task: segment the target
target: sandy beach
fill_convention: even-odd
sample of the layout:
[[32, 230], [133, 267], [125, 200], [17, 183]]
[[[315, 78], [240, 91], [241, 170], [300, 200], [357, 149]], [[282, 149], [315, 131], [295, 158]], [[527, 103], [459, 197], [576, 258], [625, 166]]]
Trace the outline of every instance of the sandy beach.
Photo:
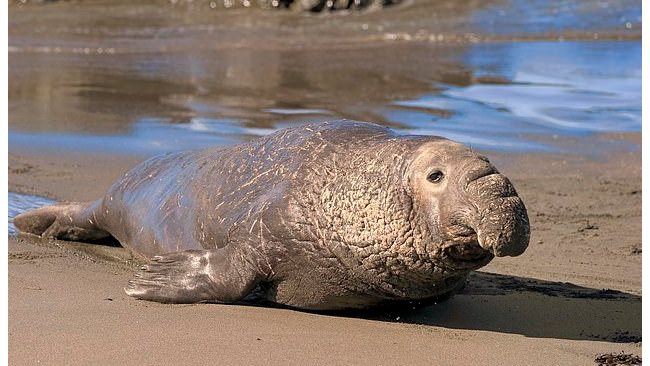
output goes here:
[[[258, 306], [202, 304], [192, 305], [167, 305], [135, 300], [126, 296], [122, 289], [139, 263], [121, 247], [46, 240], [28, 236], [9, 237], [9, 360], [11, 365], [44, 364], [217, 364], [294, 365], [317, 364], [380, 365], [403, 364], [421, 365], [518, 364], [541, 365], [590, 365], [600, 353], [641, 355], [641, 183], [640, 134], [594, 136], [592, 143], [624, 139], [634, 147], [610, 152], [607, 156], [587, 157], [552, 155], [487, 154], [514, 183], [528, 207], [532, 232], [530, 247], [522, 257], [499, 258], [472, 276], [464, 291], [445, 302], [416, 310], [330, 314], [320, 314]], [[9, 190], [46, 196], [58, 200], [89, 200], [101, 196], [114, 179], [143, 159], [136, 156], [62, 153], [33, 149], [9, 148]]]

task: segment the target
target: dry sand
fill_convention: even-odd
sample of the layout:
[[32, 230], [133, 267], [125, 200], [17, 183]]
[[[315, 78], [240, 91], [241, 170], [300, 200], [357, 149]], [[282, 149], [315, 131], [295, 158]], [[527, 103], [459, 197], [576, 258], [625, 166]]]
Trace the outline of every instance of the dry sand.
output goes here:
[[[289, 365], [324, 364], [370, 365], [501, 365], [591, 365], [598, 354], [622, 352], [641, 355], [641, 151], [617, 151], [593, 158], [549, 155], [491, 155], [502, 171], [512, 179], [528, 207], [532, 226], [531, 244], [524, 256], [498, 259], [474, 275], [464, 291], [449, 301], [414, 311], [392, 311], [355, 314], [320, 314], [255, 306], [203, 304], [193, 305], [166, 305], [134, 300], [121, 291], [137, 264], [123, 248], [44, 240], [26, 236], [9, 237], [9, 360], [11, 365], [36, 364], [218, 364]], [[9, 190], [37, 194], [60, 200], [88, 200], [100, 197], [115, 179], [142, 158], [121, 155], [79, 154], [9, 148]], [[606, 137], [607, 141], [622, 138], [639, 141], [639, 135]]]

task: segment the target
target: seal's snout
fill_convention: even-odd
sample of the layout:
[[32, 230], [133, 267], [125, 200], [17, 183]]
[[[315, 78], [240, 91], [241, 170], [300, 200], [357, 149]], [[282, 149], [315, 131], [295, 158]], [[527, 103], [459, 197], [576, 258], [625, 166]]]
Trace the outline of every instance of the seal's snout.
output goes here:
[[525, 208], [522, 201], [517, 197], [508, 197], [506, 202], [500, 203], [500, 208], [487, 212], [477, 229], [477, 233], [478, 241], [481, 247], [492, 252], [496, 257], [511, 256], [517, 256], [522, 254], [528, 246], [530, 232], [528, 219]]
[[471, 197], [474, 197], [474, 203], [478, 211], [473, 227], [477, 234], [479, 244], [483, 248], [490, 251], [497, 257], [508, 256], [517, 256], [523, 253], [529, 244], [530, 229], [527, 211], [524, 204], [507, 178], [492, 168], [487, 168], [473, 174], [473, 180], [469, 181], [467, 190]]

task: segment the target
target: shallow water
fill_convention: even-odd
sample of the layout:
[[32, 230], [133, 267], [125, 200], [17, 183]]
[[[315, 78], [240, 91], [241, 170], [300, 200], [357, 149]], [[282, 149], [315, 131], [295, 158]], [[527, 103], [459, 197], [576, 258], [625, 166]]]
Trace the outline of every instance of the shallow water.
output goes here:
[[38, 208], [55, 203], [56, 202], [44, 197], [24, 194], [20, 194], [12, 192], [8, 192], [8, 216], [9, 220], [8, 225], [8, 235], [14, 235], [18, 232], [16, 228], [13, 224], [13, 218], [19, 214], [31, 209]]
[[415, 0], [382, 11], [344, 12], [316, 15], [277, 10], [211, 8], [207, 2], [163, 2], [140, 5], [118, 2], [81, 2], [9, 7], [9, 147], [90, 150], [118, 153], [148, 154], [219, 144], [232, 144], [306, 121], [346, 118], [374, 121], [408, 133], [441, 135], [484, 149], [507, 151], [553, 151], [589, 153], [554, 141], [559, 136], [579, 137], [604, 132], [636, 132], [641, 130], [641, 10], [639, 1], [500, 1], [468, 2]]

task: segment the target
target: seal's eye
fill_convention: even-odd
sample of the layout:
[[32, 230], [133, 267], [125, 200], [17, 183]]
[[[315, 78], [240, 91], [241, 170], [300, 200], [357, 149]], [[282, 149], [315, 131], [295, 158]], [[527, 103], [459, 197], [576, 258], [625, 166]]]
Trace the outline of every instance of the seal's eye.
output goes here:
[[434, 183], [438, 183], [443, 180], [444, 175], [441, 171], [437, 170], [435, 170], [428, 175], [427, 180], [430, 182]]

